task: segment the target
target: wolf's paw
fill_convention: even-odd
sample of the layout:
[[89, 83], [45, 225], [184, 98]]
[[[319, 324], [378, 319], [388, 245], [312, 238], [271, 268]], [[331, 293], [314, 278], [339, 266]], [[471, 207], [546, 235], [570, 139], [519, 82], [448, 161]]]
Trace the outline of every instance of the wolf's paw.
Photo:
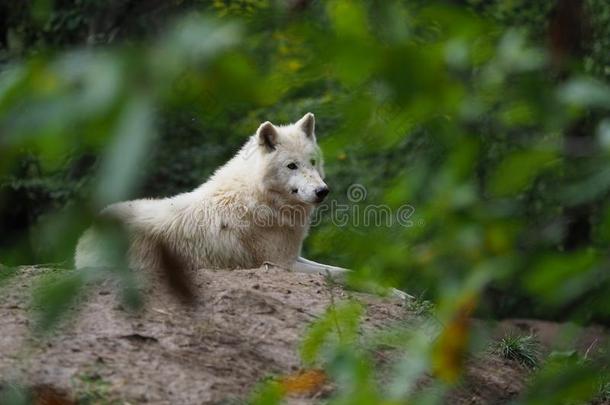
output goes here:
[[415, 298], [411, 295], [398, 289], [392, 288], [390, 292], [392, 297], [400, 299], [404, 301], [411, 300]]
[[267, 261], [266, 261], [262, 264], [261, 268], [262, 267], [267, 271], [271, 268], [275, 267], [279, 267], [277, 265], [271, 262]]

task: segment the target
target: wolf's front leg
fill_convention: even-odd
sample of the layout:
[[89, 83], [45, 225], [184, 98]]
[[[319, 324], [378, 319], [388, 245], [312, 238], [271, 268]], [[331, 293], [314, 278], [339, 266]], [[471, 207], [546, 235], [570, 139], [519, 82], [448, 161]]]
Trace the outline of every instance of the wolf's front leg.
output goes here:
[[[298, 257], [291, 267], [290, 270], [298, 272], [313, 274], [325, 274], [330, 276], [334, 280], [343, 284], [345, 284], [346, 274], [351, 271], [344, 268], [322, 264], [306, 259], [302, 257]], [[392, 288], [391, 291], [392, 296], [405, 300], [414, 298], [412, 296], [400, 290]]]
[[301, 257], [298, 257], [291, 267], [290, 270], [297, 272], [312, 274], [325, 274], [329, 276], [334, 280], [340, 282], [345, 282], [345, 276], [350, 270], [334, 266], [326, 265], [311, 261]]

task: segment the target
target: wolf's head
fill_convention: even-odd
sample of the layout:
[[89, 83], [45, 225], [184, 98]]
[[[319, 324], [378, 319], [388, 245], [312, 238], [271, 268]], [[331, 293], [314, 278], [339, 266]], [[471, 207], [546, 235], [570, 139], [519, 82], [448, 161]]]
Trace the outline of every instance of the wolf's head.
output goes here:
[[316, 141], [315, 132], [315, 119], [313, 113], [307, 113], [297, 122], [289, 125], [277, 126], [268, 121], [260, 125], [257, 131], [256, 136], [258, 147], [263, 159], [263, 181], [265, 189], [284, 201], [308, 204], [321, 203], [329, 192], [329, 188], [323, 180], [324, 176], [322, 155]]

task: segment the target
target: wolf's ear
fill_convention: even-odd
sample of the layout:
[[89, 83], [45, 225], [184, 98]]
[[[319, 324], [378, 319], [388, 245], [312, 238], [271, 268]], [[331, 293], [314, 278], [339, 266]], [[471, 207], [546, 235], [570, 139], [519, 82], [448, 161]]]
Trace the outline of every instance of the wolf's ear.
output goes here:
[[257, 135], [259, 140], [259, 145], [265, 148], [268, 152], [275, 150], [277, 142], [277, 131], [274, 125], [271, 122], [267, 121], [260, 125], [257, 131]]
[[315, 140], [315, 118], [313, 113], [308, 112], [297, 122], [297, 126], [303, 130], [307, 137]]

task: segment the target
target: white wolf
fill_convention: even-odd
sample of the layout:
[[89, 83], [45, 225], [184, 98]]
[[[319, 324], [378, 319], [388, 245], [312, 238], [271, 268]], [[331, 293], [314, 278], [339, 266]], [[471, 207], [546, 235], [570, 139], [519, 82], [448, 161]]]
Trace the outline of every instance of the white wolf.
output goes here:
[[[209, 268], [255, 268], [267, 263], [301, 272], [319, 272], [339, 276], [347, 270], [310, 261], [300, 257], [301, 247], [309, 228], [309, 220], [315, 205], [321, 202], [330, 191], [324, 179], [322, 155], [316, 141], [314, 114], [308, 113], [294, 124], [278, 126], [266, 121], [230, 161], [216, 171], [207, 182], [190, 192], [163, 199], [146, 199], [117, 203], [109, 206], [101, 212], [105, 216], [119, 220], [127, 229], [130, 241], [129, 260], [131, 268], [149, 268], [159, 266], [161, 259], [158, 244], [162, 243], [190, 269]], [[81, 237], [76, 249], [75, 264], [77, 268], [104, 266], [104, 254], [100, 250], [97, 232], [92, 228]]]
[[[117, 220], [126, 228], [130, 240], [129, 263], [132, 268], [157, 268], [164, 262], [160, 245], [170, 250], [187, 269], [248, 269], [270, 264], [303, 273], [324, 273], [342, 282], [347, 269], [316, 263], [300, 256], [303, 241], [307, 235], [312, 211], [330, 192], [324, 180], [323, 159], [316, 141], [314, 114], [308, 113], [294, 124], [277, 126], [267, 121], [259, 126], [256, 132], [233, 158], [213, 174], [209, 180], [193, 191], [162, 199], [143, 199], [113, 204], [103, 210], [101, 215]], [[93, 227], [81, 237], [76, 248], [75, 263], [77, 268], [104, 267], [106, 260], [97, 232]], [[401, 291], [392, 289], [393, 295], [402, 298], [412, 297]]]

